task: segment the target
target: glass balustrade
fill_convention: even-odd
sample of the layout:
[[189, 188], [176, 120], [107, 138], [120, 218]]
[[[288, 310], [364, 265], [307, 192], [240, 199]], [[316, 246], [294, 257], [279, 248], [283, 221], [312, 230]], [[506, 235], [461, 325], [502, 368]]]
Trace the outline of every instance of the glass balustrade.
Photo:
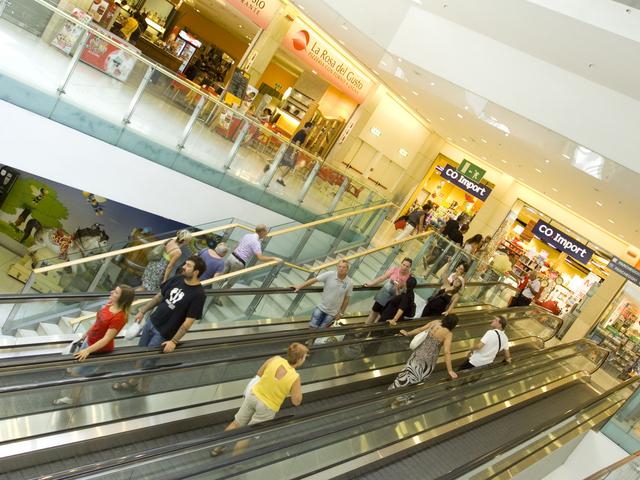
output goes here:
[[3, 48], [0, 58], [0, 97], [112, 144], [261, 205], [295, 217], [357, 207], [385, 199], [373, 188], [355, 179], [342, 165], [331, 163], [291, 143], [274, 126], [261, 122], [238, 106], [233, 107], [223, 102], [218, 91], [210, 86], [193, 83], [183, 75], [172, 72], [142, 55], [138, 49], [93, 23], [85, 26], [72, 3], [62, 3], [59, 9], [46, 0], [20, 0], [20, 7], [34, 22], [39, 19], [42, 29], [29, 29], [30, 23], [15, 20], [10, 4], [0, 15], [0, 37]]

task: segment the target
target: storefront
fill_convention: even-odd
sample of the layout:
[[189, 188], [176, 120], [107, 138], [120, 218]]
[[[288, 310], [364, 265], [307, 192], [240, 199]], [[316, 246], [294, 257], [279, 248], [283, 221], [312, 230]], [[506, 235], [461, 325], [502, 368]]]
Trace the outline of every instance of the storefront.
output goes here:
[[560, 315], [565, 315], [577, 307], [585, 298], [592, 288], [596, 288], [609, 274], [607, 267], [611, 256], [586, 240], [537, 210], [519, 201], [506, 219], [504, 226], [498, 234], [498, 246], [509, 254], [512, 265], [512, 277], [518, 285], [534, 270], [540, 273], [543, 289], [535, 302]]
[[483, 178], [475, 180], [461, 173], [459, 169], [461, 165], [440, 153], [425, 177], [403, 209], [403, 214], [418, 208], [430, 201], [438, 206], [431, 218], [431, 224], [435, 227], [441, 226], [448, 218], [452, 218], [464, 213], [473, 218], [480, 209], [493, 190], [494, 185]]
[[610, 304], [608, 308], [589, 336], [592, 340], [611, 351], [604, 368], [611, 374], [619, 378], [623, 379], [640, 374], [640, 287], [628, 281], [617, 296]]

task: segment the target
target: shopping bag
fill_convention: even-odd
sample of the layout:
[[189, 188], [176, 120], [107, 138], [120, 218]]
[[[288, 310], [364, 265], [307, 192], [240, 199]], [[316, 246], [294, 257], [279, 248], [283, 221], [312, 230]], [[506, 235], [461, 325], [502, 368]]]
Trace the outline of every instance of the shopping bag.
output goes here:
[[129, 340], [135, 338], [140, 332], [142, 328], [142, 322], [135, 322], [135, 321], [127, 327], [124, 335], [125, 339]]
[[81, 347], [83, 342], [83, 338], [77, 338], [77, 339], [73, 341], [66, 346], [61, 353], [63, 354], [61, 355], [70, 355], [80, 350]]
[[423, 343], [427, 336], [427, 332], [426, 330], [424, 331], [419, 333], [411, 340], [410, 345], [410, 349], [414, 350], [420, 346]]

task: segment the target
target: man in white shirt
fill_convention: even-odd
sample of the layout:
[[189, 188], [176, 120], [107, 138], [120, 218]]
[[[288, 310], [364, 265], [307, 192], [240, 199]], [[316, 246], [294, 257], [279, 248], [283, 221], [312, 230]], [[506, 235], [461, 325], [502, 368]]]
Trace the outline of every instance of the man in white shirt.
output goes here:
[[532, 300], [538, 296], [541, 290], [541, 284], [537, 277], [538, 277], [538, 272], [534, 270], [529, 275], [529, 280], [526, 287], [524, 288], [522, 292], [517, 295], [513, 301], [510, 306], [512, 307], [523, 306], [529, 306]]
[[500, 351], [504, 351], [505, 359], [510, 364], [511, 358], [508, 346], [509, 339], [504, 332], [507, 324], [507, 319], [503, 316], [496, 316], [491, 323], [492, 329], [488, 330], [479, 341], [478, 340], [471, 350], [469, 358], [458, 369], [458, 371], [470, 369], [490, 364], [495, 360], [495, 358]]

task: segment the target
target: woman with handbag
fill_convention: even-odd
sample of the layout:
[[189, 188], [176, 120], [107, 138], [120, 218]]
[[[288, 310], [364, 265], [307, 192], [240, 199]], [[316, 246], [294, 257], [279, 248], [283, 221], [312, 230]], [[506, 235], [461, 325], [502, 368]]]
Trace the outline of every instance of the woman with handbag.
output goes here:
[[142, 275], [142, 285], [136, 289], [152, 292], [158, 292], [161, 283], [169, 279], [175, 266], [179, 265], [179, 261], [183, 256], [183, 249], [187, 249], [192, 237], [191, 233], [184, 229], [177, 232], [176, 237], [170, 239], [164, 243], [153, 248], [149, 254], [150, 259]]
[[363, 284], [364, 288], [374, 286], [384, 282], [383, 286], [376, 294], [374, 298], [374, 303], [371, 311], [365, 323], [368, 324], [376, 323], [379, 319], [381, 313], [388, 302], [395, 296], [403, 292], [406, 288], [406, 283], [411, 275], [411, 270], [413, 261], [409, 258], [404, 258], [401, 263], [400, 267], [392, 267], [384, 274], [369, 282]]
[[424, 381], [433, 371], [436, 365], [441, 347], [444, 346], [445, 362], [448, 374], [453, 379], [458, 377], [452, 367], [451, 360], [451, 351], [452, 331], [458, 323], [458, 317], [454, 315], [449, 315], [441, 319], [430, 322], [423, 326], [410, 331], [401, 330], [400, 335], [415, 337], [411, 344], [413, 351], [406, 365], [398, 375], [389, 389], [393, 389], [417, 384]]
[[452, 258], [450, 256], [448, 263], [445, 267], [442, 282], [442, 288], [429, 298], [420, 316], [425, 317], [439, 315], [449, 315], [458, 302], [465, 285], [465, 281], [464, 276], [467, 270], [468, 266], [464, 261], [456, 266], [455, 271], [451, 274], [447, 276], [446, 274], [449, 270]]
[[[122, 328], [126, 325], [131, 307], [135, 294], [135, 290], [127, 285], [121, 284], [111, 291], [108, 303], [97, 312], [95, 322], [80, 340], [81, 344], [80, 350], [73, 355], [78, 362], [83, 362], [93, 353], [107, 353], [113, 351], [115, 347], [114, 340]], [[54, 400], [54, 405], [70, 405], [76, 403], [82, 389], [77, 387], [72, 390], [71, 395]], [[99, 367], [87, 366], [69, 368], [68, 373], [73, 376], [84, 376], [95, 374]]]

